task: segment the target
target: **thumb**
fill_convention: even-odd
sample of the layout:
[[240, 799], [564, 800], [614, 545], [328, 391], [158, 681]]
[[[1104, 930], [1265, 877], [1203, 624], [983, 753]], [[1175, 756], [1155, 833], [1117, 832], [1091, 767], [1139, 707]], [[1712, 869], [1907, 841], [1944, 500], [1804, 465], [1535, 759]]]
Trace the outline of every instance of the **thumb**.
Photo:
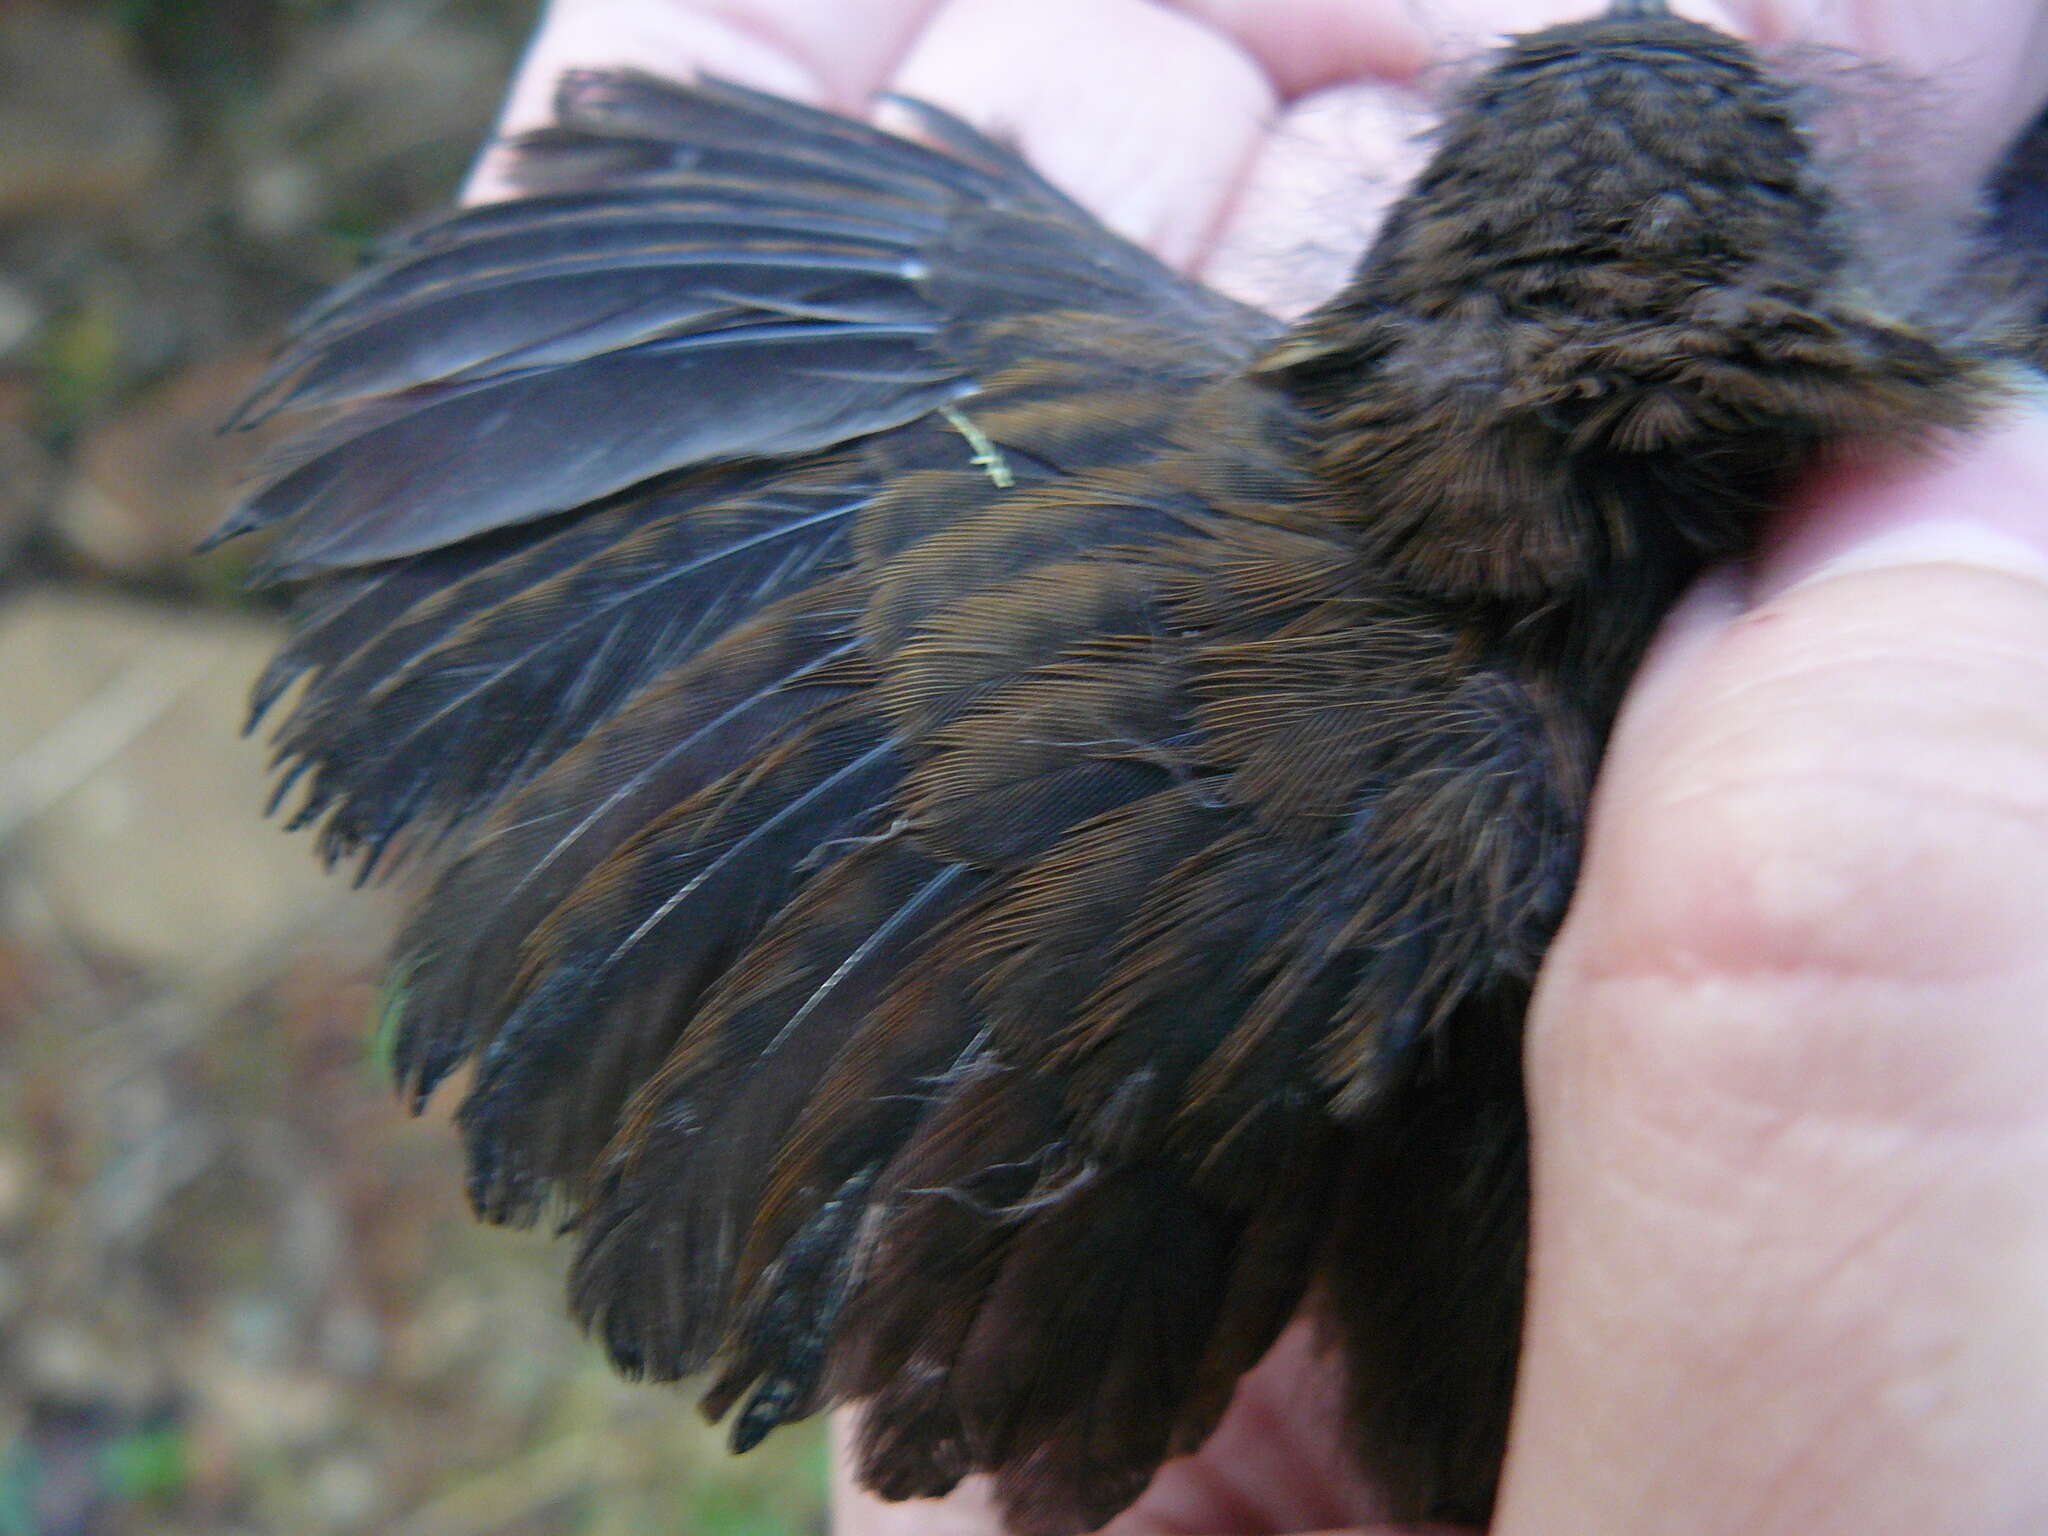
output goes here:
[[1520, 1398], [1498, 1531], [1511, 1536], [1570, 1531], [1905, 1534], [2048, 1528], [2048, 1127], [2048, 420], [2028, 417], [1931, 467], [1837, 476], [1756, 581], [1760, 598], [1738, 616], [1726, 587], [1699, 594], [1679, 615], [1624, 716], [1603, 770], [1581, 884], [1530, 1018], [1536, 1189], [1532, 1284]]

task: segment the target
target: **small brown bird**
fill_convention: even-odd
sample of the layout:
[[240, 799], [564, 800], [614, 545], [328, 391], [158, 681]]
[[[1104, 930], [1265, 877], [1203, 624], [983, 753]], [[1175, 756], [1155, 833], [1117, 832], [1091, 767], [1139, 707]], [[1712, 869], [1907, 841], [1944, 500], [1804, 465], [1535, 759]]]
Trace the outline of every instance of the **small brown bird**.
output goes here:
[[557, 125], [518, 142], [520, 200], [467, 210], [409, 235], [310, 314], [241, 417], [319, 413], [219, 535], [272, 528], [267, 578], [306, 585], [295, 636], [256, 691], [257, 716], [302, 681], [278, 748], [328, 855], [372, 868], [408, 841], [446, 852], [394, 962], [397, 1070], [417, 1101], [471, 1062], [461, 1116], [476, 1210], [496, 1222], [558, 1211], [577, 1243], [573, 1306], [626, 1372], [666, 1379], [713, 1367], [707, 1411], [734, 1414], [736, 1448], [835, 1400], [865, 1400], [858, 1475], [887, 1498], [935, 1495], [986, 1471], [1018, 1532], [1062, 1536], [1100, 1525], [1210, 1432], [1242, 1374], [1313, 1295], [1345, 1352], [1360, 1459], [1408, 1517], [1483, 1518], [1501, 1461], [1523, 1289], [1527, 1189], [1518, 1037], [1533, 977], [1571, 894], [1590, 780], [1620, 695], [1661, 613], [1702, 563], [1742, 556], [1767, 508], [1832, 444], [1970, 424], [2023, 344], [1987, 260], [1906, 282], [1810, 134], [1805, 97], [1720, 33], [1624, 0], [1603, 18], [1515, 38], [1455, 96], [1431, 160], [1339, 296], [1291, 329], [1190, 282], [1105, 230], [1002, 145], [923, 105], [920, 143], [728, 84], [580, 73], [561, 82]]

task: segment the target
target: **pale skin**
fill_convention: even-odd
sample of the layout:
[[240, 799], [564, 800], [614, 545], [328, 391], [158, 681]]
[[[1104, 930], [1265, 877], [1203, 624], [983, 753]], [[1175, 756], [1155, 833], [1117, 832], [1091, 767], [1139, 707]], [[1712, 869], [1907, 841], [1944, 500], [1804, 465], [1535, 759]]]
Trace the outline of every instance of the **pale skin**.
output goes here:
[[[1498, 1536], [1939, 1536], [2048, 1530], [2048, 792], [2048, 414], [2018, 405], [1976, 438], [1912, 462], [1868, 463], [1808, 486], [1751, 568], [1709, 576], [1675, 614], [1633, 690], [1602, 772], [1581, 885], [1531, 1011], [1528, 1060], [1535, 1161], [1533, 1286]], [[625, 64], [676, 76], [702, 69], [852, 112], [886, 89], [928, 98], [1017, 139], [1047, 173], [1120, 230], [1257, 303], [1296, 308], [1350, 255], [1416, 151], [1406, 140], [1433, 65], [1470, 58], [1493, 37], [1591, 13], [1580, 0], [555, 0], [511, 89], [506, 127], [536, 125], [561, 68]], [[1940, 103], [1894, 144], [1930, 186], [1969, 187], [2048, 94], [2048, 4], [2017, 0], [1732, 0], [1682, 11], [1766, 43], [1801, 41], [1850, 50], [1939, 83]], [[1390, 1530], [1347, 1466], [1326, 1368], [1299, 1327], [1244, 1384], [1226, 1422], [1199, 1456], [1172, 1465], [1111, 1529], [1119, 1536]], [[845, 1536], [996, 1536], [997, 1520], [975, 1486], [936, 1504], [884, 1506], [840, 1482], [834, 1527]], [[487, 155], [471, 195], [501, 193]]]

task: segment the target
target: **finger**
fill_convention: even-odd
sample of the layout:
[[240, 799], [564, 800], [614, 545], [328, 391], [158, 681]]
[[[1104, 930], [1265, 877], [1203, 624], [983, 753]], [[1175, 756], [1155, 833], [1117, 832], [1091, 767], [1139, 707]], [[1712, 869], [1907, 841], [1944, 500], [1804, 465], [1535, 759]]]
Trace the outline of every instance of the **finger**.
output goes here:
[[1836, 482], [1765, 573], [1759, 603], [1735, 619], [1716, 603], [1694, 604], [1622, 721], [1604, 768], [1581, 884], [1530, 1018], [1536, 1192], [1531, 1299], [1514, 1437], [1498, 1529], [1505, 1536], [1600, 1530], [1878, 1535], [2042, 1529], [2048, 1498], [2035, 1455], [2048, 1426], [2048, 1028], [2048, 569], [2048, 424], [2031, 417], [1934, 467]]
[[1142, 0], [1041, 0], [1027, 7], [1012, 0], [948, 0], [931, 19], [896, 76], [893, 89], [947, 107], [985, 129], [1016, 142], [1044, 174], [1119, 231], [1176, 264], [1188, 264], [1208, 245], [1276, 103], [1272, 86], [1247, 55], [1210, 26]]
[[[937, 0], [865, 0], [860, 4], [820, 4], [815, 0], [732, 0], [724, 5], [683, 0], [552, 0], [513, 79], [497, 130], [500, 137], [542, 126], [551, 120], [554, 86], [566, 69], [631, 67], [669, 78], [686, 79], [700, 72], [715, 74], [799, 100], [862, 113]], [[470, 203], [508, 195], [503, 155], [487, 146], [464, 191]]]

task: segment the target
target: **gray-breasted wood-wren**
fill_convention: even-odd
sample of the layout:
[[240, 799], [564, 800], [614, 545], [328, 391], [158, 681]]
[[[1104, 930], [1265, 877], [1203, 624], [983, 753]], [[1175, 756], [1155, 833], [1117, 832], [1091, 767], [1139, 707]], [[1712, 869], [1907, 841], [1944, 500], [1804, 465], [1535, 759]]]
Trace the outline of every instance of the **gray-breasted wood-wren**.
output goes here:
[[1800, 473], [1839, 444], [1970, 425], [2034, 334], [1970, 239], [1936, 278], [1907, 282], [1812, 134], [1812, 100], [1738, 41], [1638, 2], [1511, 41], [1455, 94], [1431, 159], [1339, 295], [1291, 327], [1196, 285], [1110, 233], [1004, 147], [927, 106], [919, 143], [731, 85], [584, 72], [561, 82], [557, 125], [518, 141], [519, 200], [466, 210], [394, 241], [379, 262], [312, 311], [242, 415], [310, 421], [222, 532], [274, 529], [265, 574], [304, 587], [295, 635], [257, 691], [258, 715], [301, 681], [278, 747], [330, 858], [434, 840], [442, 859], [394, 962], [397, 1070], [418, 1098], [469, 1062], [461, 1119], [476, 1209], [501, 1222], [556, 1208], [575, 1237], [574, 1307], [626, 1371], [670, 1379], [708, 1367], [739, 1447], [834, 1400], [865, 1399], [859, 1475], [887, 1497], [931, 1496], [987, 1471], [1017, 1531], [1062, 1536], [1101, 1524], [1211, 1430], [1239, 1378], [1312, 1294], [1346, 1353], [1360, 1455], [1407, 1516], [1481, 1518], [1493, 1499], [1514, 1369], [1528, 1216], [1519, 1039], [1533, 976], [1571, 895], [1590, 781], [1621, 693], [1660, 615], [1704, 563], [1739, 558]]

